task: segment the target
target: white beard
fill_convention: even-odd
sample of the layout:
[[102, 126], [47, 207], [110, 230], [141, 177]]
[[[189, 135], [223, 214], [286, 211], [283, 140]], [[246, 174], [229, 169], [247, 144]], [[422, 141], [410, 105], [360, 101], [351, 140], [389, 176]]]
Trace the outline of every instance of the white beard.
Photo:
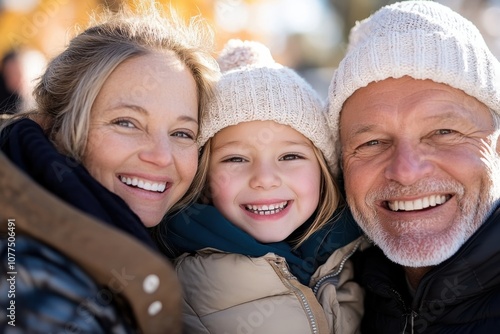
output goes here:
[[352, 212], [353, 216], [369, 238], [382, 249], [386, 256], [394, 262], [406, 267], [425, 267], [437, 265], [454, 255], [458, 250], [481, 225], [491, 213], [498, 203], [500, 198], [500, 175], [495, 175], [494, 170], [499, 174], [499, 158], [495, 157], [489, 166], [488, 171], [476, 193], [465, 193], [465, 188], [460, 184], [454, 181], [423, 180], [410, 187], [404, 187], [394, 182], [380, 192], [367, 194], [366, 203], [375, 203], [375, 198], [387, 198], [391, 196], [401, 196], [405, 194], [412, 194], [438, 192], [455, 193], [459, 204], [459, 212], [453, 224], [447, 229], [439, 233], [426, 233], [425, 229], [419, 227], [419, 221], [405, 222], [391, 222], [398, 230], [398, 236], [394, 236], [387, 233], [382, 226], [374, 208], [370, 207], [364, 212], [358, 210], [352, 198], [348, 196], [347, 200]]

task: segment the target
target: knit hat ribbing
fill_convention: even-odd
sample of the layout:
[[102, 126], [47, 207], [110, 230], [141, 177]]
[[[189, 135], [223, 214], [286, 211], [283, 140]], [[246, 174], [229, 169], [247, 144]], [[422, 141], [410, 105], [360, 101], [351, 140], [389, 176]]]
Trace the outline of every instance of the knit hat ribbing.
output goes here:
[[358, 89], [366, 86], [370, 83], [390, 78], [398, 78], [409, 75], [415, 79], [427, 79], [459, 89], [479, 100], [495, 112], [500, 114], [500, 63], [491, 53], [477, 28], [469, 21], [447, 7], [431, 1], [404, 1], [383, 7], [368, 18], [358, 23], [351, 31], [349, 38], [349, 46], [345, 56], [334, 73], [329, 89], [328, 102], [329, 124], [336, 143], [338, 143], [340, 112], [345, 101]]
[[299, 132], [311, 141], [323, 154], [329, 166], [334, 160], [332, 153], [333, 142], [327, 124], [325, 108], [320, 98], [310, 85], [294, 71], [275, 62], [268, 48], [260, 43], [252, 41], [244, 41], [233, 39], [226, 44], [218, 59], [219, 64], [223, 73], [216, 87], [215, 95], [209, 103], [205, 113], [202, 117], [200, 134], [197, 142], [201, 148], [208, 139], [224, 128], [244, 122], [272, 120], [280, 124], [287, 125]]

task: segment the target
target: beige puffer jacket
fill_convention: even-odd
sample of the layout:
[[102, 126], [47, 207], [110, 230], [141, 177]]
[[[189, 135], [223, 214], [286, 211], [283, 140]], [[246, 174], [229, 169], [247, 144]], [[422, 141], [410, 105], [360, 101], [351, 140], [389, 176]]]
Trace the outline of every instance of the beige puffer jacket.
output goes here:
[[[271, 253], [262, 257], [254, 258], [238, 254], [226, 253], [213, 249], [204, 249], [193, 255], [183, 255], [176, 262], [176, 270], [184, 291], [184, 333], [209, 334], [259, 334], [278, 334], [337, 333], [346, 334], [359, 332], [359, 326], [363, 312], [363, 290], [352, 281], [353, 269], [349, 258], [365, 240], [361, 237], [332, 254], [324, 265], [319, 268], [311, 278], [311, 287], [304, 286], [291, 274], [284, 258]], [[318, 294], [316, 299], [313, 289]]]

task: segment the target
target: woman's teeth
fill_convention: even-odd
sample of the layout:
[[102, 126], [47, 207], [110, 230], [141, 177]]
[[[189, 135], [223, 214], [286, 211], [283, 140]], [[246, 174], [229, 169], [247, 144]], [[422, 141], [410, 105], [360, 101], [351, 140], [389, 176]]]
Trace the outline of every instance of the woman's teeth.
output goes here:
[[136, 178], [132, 178], [121, 176], [120, 175], [120, 180], [125, 184], [139, 188], [149, 191], [159, 192], [163, 192], [165, 190], [166, 186], [166, 182], [161, 182], [161, 183], [143, 180]]

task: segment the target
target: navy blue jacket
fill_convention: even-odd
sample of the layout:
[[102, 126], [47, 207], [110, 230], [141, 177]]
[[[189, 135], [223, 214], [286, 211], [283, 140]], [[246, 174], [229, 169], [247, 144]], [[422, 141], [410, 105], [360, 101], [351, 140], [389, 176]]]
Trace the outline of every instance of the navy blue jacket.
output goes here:
[[410, 297], [402, 267], [388, 260], [378, 247], [371, 247], [362, 253], [361, 274], [361, 284], [366, 288], [365, 313], [363, 324], [363, 333], [486, 333], [498, 333], [500, 329], [500, 206], [489, 218], [452, 257], [428, 272], [422, 279], [416, 291], [414, 299]]

